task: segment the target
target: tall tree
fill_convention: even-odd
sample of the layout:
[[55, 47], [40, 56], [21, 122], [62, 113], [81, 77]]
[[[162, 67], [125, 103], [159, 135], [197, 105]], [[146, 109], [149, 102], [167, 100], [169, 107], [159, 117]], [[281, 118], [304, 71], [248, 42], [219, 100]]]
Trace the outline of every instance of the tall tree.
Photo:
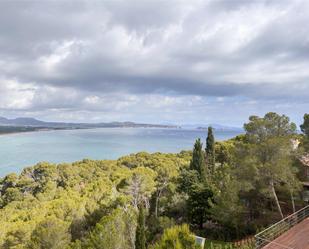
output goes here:
[[213, 131], [212, 127], [208, 127], [208, 133], [206, 141], [206, 155], [207, 165], [211, 174], [215, 173], [214, 172], [215, 166], [215, 141], [213, 133]]
[[171, 181], [177, 177], [178, 173], [177, 169], [171, 165], [167, 163], [165, 163], [156, 168], [157, 176], [156, 181], [157, 185], [156, 186], [156, 190], [154, 194], [155, 201], [154, 204], [154, 209], [155, 217], [158, 217], [160, 201], [160, 199], [163, 195], [166, 190], [167, 193], [169, 189], [175, 188], [174, 183]]
[[255, 116], [251, 116], [248, 123], [244, 125], [246, 133], [246, 139], [248, 142], [246, 149], [246, 155], [241, 159], [241, 163], [247, 167], [250, 163], [255, 170], [251, 172], [256, 176], [256, 180], [260, 185], [265, 186], [264, 191], [272, 195], [276, 204], [278, 211], [283, 219], [283, 215], [276, 190], [276, 186], [279, 186], [283, 183], [288, 184], [290, 178], [295, 175], [292, 168], [291, 155], [292, 147], [290, 139], [296, 130], [296, 125], [290, 122], [289, 118], [284, 115], [281, 116], [275, 113], [272, 112], [268, 113], [262, 118]]
[[194, 147], [189, 171], [183, 170], [181, 174], [180, 179], [181, 192], [185, 192], [188, 196], [187, 205], [188, 213], [188, 217], [192, 223], [197, 225], [202, 229], [204, 222], [206, 222], [209, 216], [208, 209], [210, 208], [209, 204], [212, 197], [213, 193], [210, 186], [208, 181], [207, 172], [205, 162], [205, 154], [203, 150], [201, 140], [197, 139], [194, 145]]
[[138, 167], [131, 170], [131, 174], [126, 178], [117, 186], [119, 190], [125, 194], [131, 199], [131, 203], [133, 207], [137, 210], [139, 205], [144, 204], [149, 209], [149, 200], [152, 194], [156, 188], [156, 184], [155, 179], [157, 175], [156, 172], [149, 168], [143, 167]]
[[304, 136], [304, 143], [305, 149], [309, 151], [309, 114], [305, 114], [304, 117], [304, 121], [302, 125], [300, 125], [301, 131], [303, 132]]
[[190, 163], [190, 169], [192, 170], [196, 170], [199, 174], [201, 180], [204, 180], [206, 176], [205, 160], [203, 159], [205, 158], [202, 146], [201, 140], [199, 139], [197, 139], [194, 145], [192, 157], [192, 159]]
[[241, 217], [241, 213], [243, 212], [241, 202], [239, 196], [240, 189], [240, 185], [237, 179], [233, 174], [231, 165], [224, 164], [216, 170], [215, 175], [216, 173], [215, 180], [213, 184], [214, 194], [213, 201], [210, 203], [211, 207], [210, 212], [214, 220], [218, 222], [225, 227], [227, 227], [231, 233], [235, 230], [243, 217]]
[[209, 211], [210, 209], [210, 203], [212, 202], [213, 194], [213, 193], [209, 186], [206, 185], [204, 181], [200, 183], [194, 183], [191, 187], [189, 193], [189, 197], [187, 201], [187, 206], [189, 219], [192, 224], [196, 224], [201, 229], [203, 228], [203, 224], [209, 219], [210, 215]]
[[145, 226], [145, 221], [144, 208], [142, 207], [141, 206], [139, 210], [138, 221], [136, 231], [135, 245], [135, 249], [146, 249], [146, 243]]
[[295, 133], [297, 127], [296, 127], [295, 123], [291, 122], [290, 121], [289, 117], [272, 112], [268, 112], [264, 117], [252, 116], [249, 117], [249, 122], [243, 125], [246, 132], [246, 138], [252, 143], [260, 143], [272, 137], [286, 137]]

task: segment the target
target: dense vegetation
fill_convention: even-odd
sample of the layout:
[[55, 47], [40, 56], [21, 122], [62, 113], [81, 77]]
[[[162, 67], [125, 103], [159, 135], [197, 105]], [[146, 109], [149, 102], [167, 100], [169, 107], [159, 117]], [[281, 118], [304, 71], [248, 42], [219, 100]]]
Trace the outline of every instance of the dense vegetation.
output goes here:
[[[194, 145], [193, 151], [184, 151], [177, 154], [149, 153], [143, 152], [122, 157], [117, 160], [106, 160], [100, 161], [88, 160], [67, 164], [54, 165], [44, 162], [23, 170], [20, 175], [10, 174], [0, 180], [0, 248], [26, 249], [31, 248], [66, 249], [100, 249], [154, 249], [177, 248], [196, 249], [193, 233], [210, 239], [229, 241], [241, 239], [251, 235], [303, 205], [301, 197], [301, 183], [298, 176], [302, 166], [297, 158], [308, 152], [309, 136], [309, 115], [305, 115], [304, 123], [301, 127], [302, 135], [297, 134], [295, 124], [291, 123], [288, 117], [274, 113], [268, 113], [263, 117], [251, 116], [245, 126], [245, 134], [224, 142], [216, 142], [212, 129], [208, 128], [208, 134], [205, 149], [201, 140], [197, 139]], [[299, 140], [301, 145], [297, 148], [293, 147], [294, 140]]]

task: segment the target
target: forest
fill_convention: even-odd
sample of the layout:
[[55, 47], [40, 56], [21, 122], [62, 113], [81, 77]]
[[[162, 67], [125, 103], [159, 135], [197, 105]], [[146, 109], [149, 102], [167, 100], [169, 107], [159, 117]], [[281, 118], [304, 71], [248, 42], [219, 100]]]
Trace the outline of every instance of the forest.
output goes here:
[[[303, 123], [299, 128], [286, 116], [271, 112], [261, 117], [251, 115], [244, 125], [244, 134], [226, 141], [215, 141], [215, 130], [208, 128], [206, 141], [196, 140], [191, 151], [182, 151], [176, 154], [142, 152], [121, 157], [117, 160], [94, 160], [86, 159], [72, 163], [52, 164], [45, 161], [23, 170], [19, 175], [12, 173], [0, 179], [0, 248], [7, 249], [159, 249], [196, 249], [201, 247], [196, 244], [193, 234], [206, 238], [205, 248], [236, 248], [235, 241], [245, 240], [280, 219], [306, 205], [303, 199], [303, 181], [309, 181], [304, 173], [305, 166], [302, 160], [309, 155], [309, 114], [305, 114]], [[249, 242], [238, 248], [253, 248], [253, 244]]]

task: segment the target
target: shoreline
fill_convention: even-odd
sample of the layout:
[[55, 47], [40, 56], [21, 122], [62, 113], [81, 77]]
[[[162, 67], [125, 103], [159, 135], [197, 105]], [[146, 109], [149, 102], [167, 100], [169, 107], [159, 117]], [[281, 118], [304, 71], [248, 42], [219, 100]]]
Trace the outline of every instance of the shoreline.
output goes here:
[[[1, 133], [0, 131], [0, 137], [3, 136], [13, 135], [27, 133], [32, 133], [50, 131], [63, 131], [68, 130], [66, 131], [83, 130], [102, 129], [125, 129], [129, 128], [136, 129], [140, 128], [145, 129], [175, 129], [179, 130], [184, 128], [178, 127], [160, 127], [148, 126], [150, 127], [143, 126], [137, 127], [139, 126], [134, 127], [128, 126], [129, 127], [120, 126], [118, 127], [94, 127], [76, 128], [47, 128], [28, 130], [24, 130], [8, 132], [5, 132]], [[193, 129], [191, 130], [195, 130], [197, 129]]]
[[53, 131], [70, 130], [74, 130], [87, 129], [89, 128], [82, 128], [66, 129], [67, 128], [61, 129], [57, 129], [49, 128], [51, 129], [45, 128], [47, 129], [38, 129], [30, 130], [18, 131], [6, 132], [0, 133], [0, 136], [14, 135], [19, 134], [28, 133], [32, 133], [48, 131]]
[[[160, 152], [161, 153], [178, 153], [183, 150], [192, 150], [192, 145], [198, 136], [206, 140], [206, 133], [199, 130], [173, 129], [137, 128], [119, 128], [97, 128], [82, 130], [80, 129], [59, 131], [50, 129], [9, 133], [0, 135], [1, 146], [0, 153], [3, 158], [0, 164], [0, 178], [10, 173], [19, 172], [22, 168], [30, 166], [42, 161], [54, 163], [68, 162], [72, 162], [86, 158], [90, 158], [96, 160], [112, 160], [127, 155], [144, 151], [150, 153]], [[233, 138], [241, 133], [236, 132], [218, 132], [217, 141], [224, 141]], [[34, 132], [43, 131], [40, 133], [34, 133]]]

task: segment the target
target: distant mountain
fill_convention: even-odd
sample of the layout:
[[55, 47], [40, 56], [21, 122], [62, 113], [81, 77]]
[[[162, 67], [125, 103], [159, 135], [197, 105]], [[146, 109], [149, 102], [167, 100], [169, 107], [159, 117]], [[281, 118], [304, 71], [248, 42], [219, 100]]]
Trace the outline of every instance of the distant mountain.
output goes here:
[[207, 130], [210, 125], [215, 131], [243, 131], [243, 128], [239, 127], [228, 126], [224, 125], [216, 124], [188, 124], [180, 126], [185, 129], [194, 129], [203, 130]]
[[177, 128], [177, 126], [170, 125], [148, 124], [144, 123], [124, 122], [120, 122], [98, 123], [76, 123], [54, 122], [45, 122], [34, 118], [20, 117], [13, 119], [9, 119], [4, 117], [0, 117], [0, 126], [13, 127], [31, 127], [35, 128], [64, 129], [77, 129], [98, 128], [129, 127], [138, 127], [169, 128]]
[[0, 117], [0, 125], [3, 126], [40, 126], [48, 126], [52, 124], [53, 123], [41, 121], [34, 118], [20, 117], [13, 119], [9, 119], [4, 117]]
[[37, 120], [38, 119], [31, 118], [27, 118], [21, 117], [19, 118], [12, 119], [10, 120], [8, 119], [9, 122], [12, 122], [12, 124], [24, 126], [24, 125], [29, 126], [39, 126], [44, 125], [45, 122]]
[[189, 124], [178, 126], [170, 124], [157, 124], [137, 123], [128, 121], [124, 122], [120, 122], [82, 123], [51, 122], [47, 122], [36, 119], [35, 118], [21, 117], [10, 119], [4, 117], [0, 117], [0, 133], [7, 133], [7, 131], [15, 132], [26, 131], [42, 130], [47, 129], [78, 129], [101, 128], [130, 128], [128, 127], [135, 128], [177, 128], [190, 129], [207, 130], [208, 126], [212, 126], [215, 131], [243, 131], [243, 129], [239, 127], [226, 126], [218, 124]]

